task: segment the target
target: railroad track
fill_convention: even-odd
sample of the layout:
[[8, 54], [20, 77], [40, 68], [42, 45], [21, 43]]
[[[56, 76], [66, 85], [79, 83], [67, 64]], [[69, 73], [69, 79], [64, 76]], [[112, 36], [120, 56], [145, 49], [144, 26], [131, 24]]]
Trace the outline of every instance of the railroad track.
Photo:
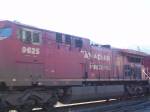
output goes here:
[[148, 97], [141, 97], [139, 98], [134, 98], [126, 100], [121, 101], [117, 100], [105, 101], [100, 101], [88, 103], [82, 104], [62, 106], [56, 108], [56, 112], [133, 112], [133, 111], [145, 108], [146, 106], [150, 106], [150, 98]]
[[[65, 105], [61, 104], [56, 105], [55, 108], [48, 112], [132, 112], [138, 110], [144, 109], [146, 107], [150, 106], [150, 97], [134, 97], [136, 98], [132, 98], [125, 100], [119, 101], [121, 100], [111, 99], [106, 101], [106, 100], [97, 101], [89, 102], [80, 103], [72, 104]], [[36, 109], [32, 111], [35, 112], [46, 112], [39, 109]], [[12, 111], [10, 112], [14, 112], [16, 111]], [[142, 110], [141, 112], [143, 112]]]

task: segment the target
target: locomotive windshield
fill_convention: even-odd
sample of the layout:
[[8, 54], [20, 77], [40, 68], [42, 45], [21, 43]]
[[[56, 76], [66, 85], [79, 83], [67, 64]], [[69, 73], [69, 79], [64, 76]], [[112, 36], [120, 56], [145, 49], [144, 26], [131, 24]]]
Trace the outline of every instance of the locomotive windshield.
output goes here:
[[0, 28], [0, 40], [6, 39], [6, 38], [10, 37], [12, 33], [12, 29], [10, 28]]

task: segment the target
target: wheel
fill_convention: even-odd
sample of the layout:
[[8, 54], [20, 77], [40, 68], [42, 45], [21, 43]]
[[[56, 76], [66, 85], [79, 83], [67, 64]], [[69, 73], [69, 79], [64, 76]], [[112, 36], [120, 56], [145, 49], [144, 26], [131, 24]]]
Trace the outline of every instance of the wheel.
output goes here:
[[24, 104], [18, 107], [18, 111], [21, 112], [31, 112], [34, 107], [35, 107], [38, 102], [37, 97], [35, 96], [30, 96], [25, 102]]
[[32, 112], [33, 107], [28, 105], [23, 105], [17, 108], [17, 112]]
[[135, 94], [137, 96], [141, 96], [143, 92], [143, 90], [139, 87], [138, 86], [134, 88]]
[[17, 108], [18, 112], [31, 112], [34, 107], [35, 101], [32, 99], [28, 99], [25, 103], [25, 104], [20, 106]]
[[58, 99], [56, 95], [54, 95], [46, 102], [48, 103], [43, 104], [43, 108], [42, 106], [43, 109], [41, 109], [45, 112], [56, 112], [56, 109], [54, 107], [55, 104], [57, 103]]

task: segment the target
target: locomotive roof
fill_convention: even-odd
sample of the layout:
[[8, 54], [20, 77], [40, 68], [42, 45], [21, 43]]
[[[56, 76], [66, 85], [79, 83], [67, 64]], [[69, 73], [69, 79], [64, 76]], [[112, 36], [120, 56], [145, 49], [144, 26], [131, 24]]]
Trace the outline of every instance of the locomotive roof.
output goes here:
[[21, 26], [28, 27], [26, 28], [31, 28], [35, 29], [49, 32], [60, 33], [65, 35], [69, 35], [76, 38], [80, 38], [84, 39], [89, 40], [88, 38], [78, 36], [70, 34], [59, 32], [45, 29], [37, 27], [30, 25], [24, 24], [17, 21], [14, 21], [4, 20], [4, 22], [8, 22], [14, 24]]
[[143, 52], [130, 49], [119, 49], [120, 52], [127, 54], [137, 55], [143, 57], [147, 56], [148, 54]]

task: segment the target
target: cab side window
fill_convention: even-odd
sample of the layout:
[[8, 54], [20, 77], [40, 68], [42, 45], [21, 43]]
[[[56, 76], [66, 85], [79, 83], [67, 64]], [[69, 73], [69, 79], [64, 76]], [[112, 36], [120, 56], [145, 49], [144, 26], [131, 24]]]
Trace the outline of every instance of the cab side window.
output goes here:
[[71, 36], [69, 35], [65, 35], [65, 43], [71, 45]]
[[23, 40], [24, 42], [31, 43], [31, 32], [29, 31], [24, 31]]
[[19, 29], [18, 33], [18, 37], [20, 38], [22, 42], [27, 43], [29, 43], [37, 45], [41, 44], [42, 38], [41, 32], [39, 31], [28, 29]]
[[33, 32], [33, 39], [32, 37], [33, 41], [31, 42], [36, 43], [40, 43], [40, 33], [38, 32]]
[[83, 43], [82, 39], [75, 39], [75, 47], [80, 48], [82, 48], [83, 44]]
[[61, 43], [62, 43], [62, 34], [60, 33], [56, 33], [56, 42]]

